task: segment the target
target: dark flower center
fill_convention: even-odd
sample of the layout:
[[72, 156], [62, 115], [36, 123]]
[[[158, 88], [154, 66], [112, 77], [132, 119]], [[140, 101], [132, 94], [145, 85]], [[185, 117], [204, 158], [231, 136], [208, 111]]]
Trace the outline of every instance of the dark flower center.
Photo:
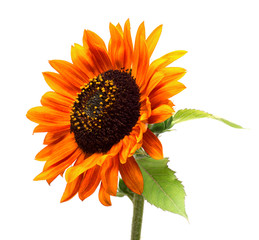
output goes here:
[[86, 153], [107, 152], [113, 145], [117, 143], [127, 135], [128, 136], [137, 122], [140, 115], [140, 96], [139, 89], [129, 70], [109, 70], [90, 80], [90, 82], [81, 87], [81, 91], [77, 96], [71, 111], [70, 120], [71, 125], [70, 128], [75, 135], [75, 139], [79, 147]]

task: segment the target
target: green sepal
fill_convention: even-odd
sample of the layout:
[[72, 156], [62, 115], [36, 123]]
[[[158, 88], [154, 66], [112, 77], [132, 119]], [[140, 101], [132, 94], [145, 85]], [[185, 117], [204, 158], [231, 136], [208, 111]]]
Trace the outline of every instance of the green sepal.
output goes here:
[[122, 179], [119, 179], [118, 189], [117, 192], [116, 196], [118, 197], [122, 197], [127, 196], [132, 200], [133, 200], [133, 193], [126, 185]]
[[143, 176], [144, 182], [144, 186], [143, 195], [146, 200], [150, 203], [163, 210], [169, 211], [180, 215], [188, 219], [187, 215], [185, 211], [185, 196], [186, 196], [183, 185], [181, 183], [175, 176], [175, 172], [168, 168], [167, 164], [169, 160], [166, 158], [160, 160], [156, 160], [152, 158], [148, 155], [141, 151], [136, 151], [135, 158], [141, 170]]
[[148, 127], [151, 131], [157, 135], [163, 133], [167, 131], [170, 131], [171, 127], [172, 129], [173, 123], [172, 125], [173, 120], [173, 116], [172, 116], [163, 122], [155, 124], [149, 124]]

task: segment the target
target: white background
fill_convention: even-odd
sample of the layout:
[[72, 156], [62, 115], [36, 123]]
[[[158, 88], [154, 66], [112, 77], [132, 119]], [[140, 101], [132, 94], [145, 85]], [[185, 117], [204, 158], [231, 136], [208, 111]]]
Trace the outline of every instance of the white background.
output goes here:
[[125, 198], [112, 198], [113, 207], [105, 207], [100, 204], [96, 193], [82, 203], [76, 195], [70, 202], [59, 204], [65, 185], [65, 179], [59, 178], [49, 187], [46, 182], [33, 182], [32, 180], [42, 169], [43, 164], [34, 160], [34, 156], [42, 148], [43, 134], [32, 135], [34, 124], [24, 117], [29, 108], [39, 105], [41, 96], [49, 89], [40, 72], [52, 70], [47, 61], [53, 59], [62, 59], [70, 61], [70, 46], [75, 43], [82, 44], [83, 29], [89, 29], [100, 35], [107, 44], [109, 37], [108, 22], [124, 24], [126, 19], [130, 17], [133, 36], [140, 22], [145, 21], [147, 34], [160, 24], [164, 25], [161, 38], [153, 56], [153, 60], [172, 50], [186, 49], [189, 53], [172, 65], [186, 68], [188, 72], [182, 81], [188, 88], [173, 99], [177, 110], [184, 108], [195, 108], [207, 111], [235, 122], [247, 128], [243, 130], [232, 129], [219, 122], [204, 119], [187, 122], [175, 126], [176, 131], [164, 134], [161, 140], [164, 146], [164, 155], [170, 157], [170, 165], [184, 185], [187, 193], [186, 202], [186, 210], [189, 217], [189, 223], [182, 217], [159, 209], [146, 203], [143, 224], [142, 239], [185, 240], [193, 239], [206, 240], [244, 239], [259, 240], [258, 219], [259, 212], [258, 173], [258, 86], [259, 46], [258, 27], [259, 19], [257, 1], [220, 0], [214, 1], [203, 0], [156, 1], [24, 1], [1, 1], [0, 10], [1, 38], [0, 36], [1, 120], [0, 211], [0, 238], [4, 240], [25, 239], [49, 240], [60, 239], [129, 239], [132, 211], [131, 202]]

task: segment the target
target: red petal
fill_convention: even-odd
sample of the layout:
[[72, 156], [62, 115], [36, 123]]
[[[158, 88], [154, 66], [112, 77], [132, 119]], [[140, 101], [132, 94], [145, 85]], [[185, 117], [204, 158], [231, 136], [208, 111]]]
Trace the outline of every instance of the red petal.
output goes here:
[[119, 164], [120, 173], [122, 177], [123, 180], [129, 189], [138, 194], [142, 194], [143, 190], [143, 185], [144, 187], [142, 174], [138, 165], [134, 158], [135, 157], [132, 157], [128, 158], [126, 163], [124, 164]]
[[162, 145], [159, 139], [153, 134], [151, 130], [147, 129], [143, 136], [143, 144], [142, 146], [144, 149], [152, 158], [157, 159], [162, 159], [163, 157], [163, 152]]

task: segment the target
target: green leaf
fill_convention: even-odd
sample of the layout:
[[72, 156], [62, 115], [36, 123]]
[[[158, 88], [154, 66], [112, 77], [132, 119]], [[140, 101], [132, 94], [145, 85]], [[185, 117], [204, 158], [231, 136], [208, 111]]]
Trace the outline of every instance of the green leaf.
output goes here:
[[196, 119], [205, 118], [209, 118], [220, 121], [234, 128], [243, 129], [243, 127], [227, 120], [208, 113], [200, 110], [192, 109], [182, 109], [177, 112], [172, 116], [165, 121], [160, 123], [152, 124], [148, 125], [149, 129], [155, 134], [158, 135], [165, 132], [170, 131], [170, 130], [175, 124], [186, 121]]
[[151, 157], [145, 154], [137, 152], [139, 153], [134, 156], [141, 170], [143, 176], [144, 182], [144, 188], [143, 195], [148, 202], [163, 210], [169, 211], [180, 215], [188, 219], [187, 215], [185, 211], [185, 205], [184, 200], [186, 195], [183, 186], [179, 180], [175, 177], [175, 172], [168, 168], [167, 164], [168, 160], [167, 158], [159, 160], [152, 159]]
[[178, 123], [190, 120], [204, 118], [209, 118], [217, 120], [222, 122], [233, 128], [243, 129], [244, 128], [240, 126], [223, 118], [221, 118], [203, 111], [194, 109], [182, 109], [175, 113], [175, 114], [173, 117], [172, 126]]

